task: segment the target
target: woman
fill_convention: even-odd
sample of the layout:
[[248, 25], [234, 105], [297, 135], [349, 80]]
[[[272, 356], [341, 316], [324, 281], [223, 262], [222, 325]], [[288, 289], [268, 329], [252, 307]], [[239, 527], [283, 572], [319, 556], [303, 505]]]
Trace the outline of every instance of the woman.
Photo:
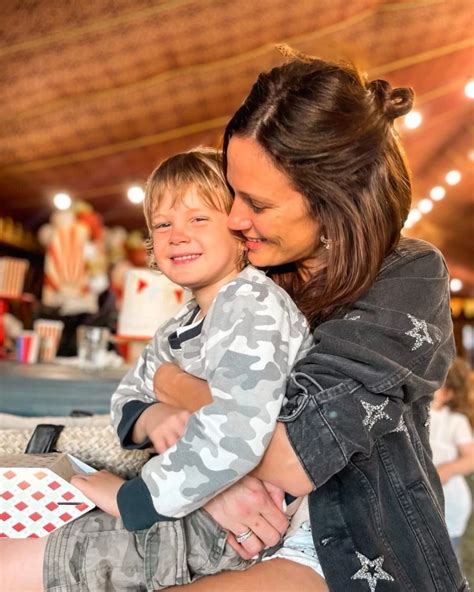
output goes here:
[[[235, 196], [228, 225], [245, 236], [250, 263], [268, 270], [289, 292], [314, 327], [314, 349], [295, 368], [287, 392], [287, 405], [262, 463], [252, 475], [208, 503], [206, 510], [230, 533], [249, 536], [240, 546], [231, 535], [230, 542], [246, 558], [272, 543], [274, 532], [280, 528], [282, 516], [258, 479], [266, 480], [294, 495], [309, 494], [309, 510], [314, 544], [325, 579], [309, 568], [281, 558], [263, 562], [242, 573], [227, 573], [205, 578], [185, 588], [191, 592], [221, 590], [290, 590], [373, 591], [447, 592], [469, 589], [457, 564], [442, 517], [443, 502], [440, 483], [431, 460], [428, 440], [429, 406], [433, 391], [442, 383], [454, 353], [446, 267], [438, 251], [424, 242], [399, 238], [412, 199], [409, 175], [392, 126], [394, 119], [410, 111], [413, 95], [410, 89], [393, 89], [384, 81], [365, 82], [353, 68], [316, 60], [298, 59], [260, 75], [251, 92], [227, 126], [224, 144], [227, 178]], [[207, 400], [201, 387], [171, 367], [163, 367], [156, 380], [160, 400], [193, 409], [189, 392], [200, 393], [200, 405]]]
[[[235, 536], [228, 537], [231, 545], [247, 558], [276, 542], [287, 520], [274, 502], [279, 494], [263, 480], [296, 496], [308, 494], [313, 546], [323, 570], [281, 557], [259, 563], [243, 573], [226, 573], [204, 578], [183, 589], [187, 591], [297, 591], [444, 592], [469, 589], [460, 572], [441, 516], [442, 496], [439, 480], [430, 458], [427, 423], [431, 394], [443, 381], [453, 354], [447, 271], [439, 252], [423, 242], [399, 239], [411, 200], [409, 176], [392, 128], [393, 119], [410, 111], [413, 95], [409, 89], [393, 89], [383, 80], [367, 84], [353, 68], [316, 60], [294, 60], [259, 77], [247, 99], [228, 124], [225, 136], [226, 174], [235, 195], [228, 226], [244, 235], [251, 264], [268, 269], [293, 298], [314, 327], [314, 349], [297, 364], [288, 388], [286, 406], [263, 461], [255, 471], [205, 506], [212, 517]], [[205, 388], [173, 367], [161, 366], [157, 380], [160, 400], [184, 407], [207, 402]], [[32, 549], [31, 564], [39, 559]]]

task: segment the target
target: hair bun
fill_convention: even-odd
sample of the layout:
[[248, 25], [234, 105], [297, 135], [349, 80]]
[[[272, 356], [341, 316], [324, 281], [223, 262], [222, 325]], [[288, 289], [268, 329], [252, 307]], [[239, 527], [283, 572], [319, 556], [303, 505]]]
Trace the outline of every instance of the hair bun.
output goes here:
[[399, 117], [407, 114], [411, 109], [413, 105], [414, 95], [413, 89], [408, 87], [401, 87], [393, 89], [387, 81], [381, 79], [377, 79], [368, 83], [367, 88], [374, 98], [388, 120], [392, 121]]

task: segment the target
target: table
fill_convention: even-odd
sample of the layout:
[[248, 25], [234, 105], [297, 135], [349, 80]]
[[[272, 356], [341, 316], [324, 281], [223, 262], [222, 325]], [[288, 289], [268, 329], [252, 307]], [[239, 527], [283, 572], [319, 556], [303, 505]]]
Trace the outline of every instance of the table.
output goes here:
[[87, 411], [96, 414], [110, 412], [110, 399], [118, 384], [128, 370], [126, 366], [117, 369], [96, 371], [86, 371], [56, 364], [39, 364], [27, 365], [12, 361], [0, 360], [0, 412], [26, 416], [67, 416], [74, 410]]

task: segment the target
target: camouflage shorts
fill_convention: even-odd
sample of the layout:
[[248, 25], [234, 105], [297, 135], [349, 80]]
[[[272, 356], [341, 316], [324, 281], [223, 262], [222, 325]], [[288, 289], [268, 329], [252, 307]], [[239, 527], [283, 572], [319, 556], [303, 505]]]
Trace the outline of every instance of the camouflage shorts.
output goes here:
[[187, 584], [204, 575], [210, 575], [225, 570], [244, 570], [252, 563], [242, 560], [226, 542], [226, 533], [204, 510], [199, 510], [180, 520], [155, 523], [150, 529], [133, 532], [127, 531], [120, 520], [101, 511], [95, 510], [64, 526], [49, 535], [44, 558], [44, 590], [48, 592], [120, 592], [124, 591], [135, 592], [161, 590], [169, 586]]

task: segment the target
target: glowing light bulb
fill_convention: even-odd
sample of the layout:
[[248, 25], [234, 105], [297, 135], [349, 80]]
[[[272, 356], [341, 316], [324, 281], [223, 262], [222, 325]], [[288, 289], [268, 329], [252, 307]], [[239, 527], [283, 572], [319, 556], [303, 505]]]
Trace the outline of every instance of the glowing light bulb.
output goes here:
[[423, 119], [422, 114], [416, 111], [412, 111], [405, 116], [404, 121], [404, 125], [409, 129], [415, 129], [419, 127], [422, 122]]
[[142, 188], [138, 186], [133, 186], [128, 189], [127, 194], [129, 201], [135, 204], [138, 204], [142, 202], [144, 198], [144, 192]]
[[446, 194], [446, 190], [441, 186], [436, 186], [431, 189], [430, 194], [431, 199], [435, 201], [439, 201], [443, 199], [444, 198]]
[[65, 193], [59, 193], [54, 196], [53, 201], [54, 204], [57, 209], [61, 210], [65, 210], [69, 209], [72, 203], [72, 201], [69, 195]]
[[470, 79], [466, 84], [464, 88], [464, 92], [467, 97], [471, 99], [474, 99], [474, 79]]
[[405, 223], [405, 227], [410, 228], [420, 220], [422, 216], [420, 212], [415, 208], [411, 210], [410, 210]]
[[447, 173], [445, 178], [446, 182], [450, 185], [455, 185], [459, 183], [461, 179], [461, 173], [457, 170], [452, 170]]
[[433, 203], [429, 198], [425, 198], [421, 200], [417, 203], [417, 208], [421, 213], [425, 214], [431, 211], [433, 207]]
[[450, 290], [453, 292], [459, 292], [463, 287], [463, 283], [460, 279], [456, 278], [452, 278], [450, 282]]

